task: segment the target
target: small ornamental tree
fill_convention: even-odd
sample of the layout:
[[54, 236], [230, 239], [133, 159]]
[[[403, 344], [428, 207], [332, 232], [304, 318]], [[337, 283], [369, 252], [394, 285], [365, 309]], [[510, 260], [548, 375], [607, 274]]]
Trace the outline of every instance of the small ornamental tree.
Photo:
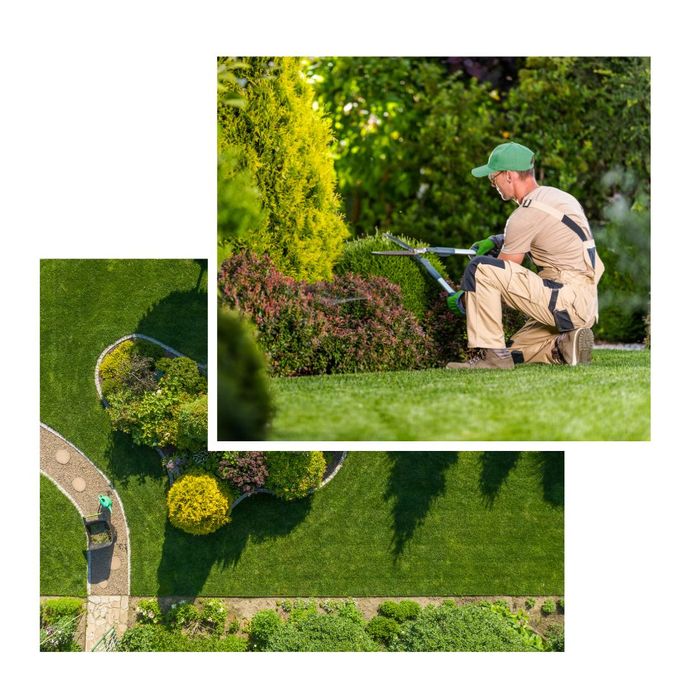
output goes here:
[[305, 497], [311, 490], [320, 487], [326, 469], [326, 465], [322, 451], [312, 452], [272, 452], [267, 455], [269, 473], [266, 485], [275, 495], [285, 500], [291, 500]]
[[228, 514], [233, 501], [233, 497], [228, 486], [213, 476], [201, 471], [193, 471], [176, 480], [168, 493], [167, 502], [169, 519], [172, 525], [190, 534], [198, 535], [209, 534], [231, 521]]

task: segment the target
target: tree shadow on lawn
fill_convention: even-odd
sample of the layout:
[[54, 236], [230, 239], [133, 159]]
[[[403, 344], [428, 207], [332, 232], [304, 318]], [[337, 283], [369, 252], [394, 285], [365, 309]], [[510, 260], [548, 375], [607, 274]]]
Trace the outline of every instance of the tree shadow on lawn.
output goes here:
[[564, 506], [564, 453], [560, 451], [550, 451], [546, 452], [486, 452], [482, 454], [481, 461], [482, 469], [479, 484], [481, 493], [488, 508], [493, 508], [496, 499], [501, 489], [512, 469], [522, 462], [530, 468], [540, 472], [540, 480], [544, 500], [553, 506], [560, 507]]
[[393, 462], [384, 497], [387, 501], [393, 500], [394, 533], [392, 538], [394, 561], [401, 557], [409, 541], [413, 536], [417, 528], [424, 522], [434, 500], [445, 493], [446, 471], [459, 460], [459, 452], [388, 452], [388, 456]]
[[148, 336], [158, 340], [198, 362], [206, 363], [207, 357], [207, 298], [206, 289], [200, 290], [198, 286], [188, 291], [176, 291], [169, 294], [148, 309], [138, 323], [134, 332]]
[[521, 452], [484, 452], [481, 456], [481, 473], [479, 483], [479, 487], [485, 503], [488, 508], [493, 508], [497, 496], [504, 482], [521, 457]]
[[164, 470], [158, 453], [152, 448], [136, 445], [132, 440], [131, 436], [119, 431], [112, 431], [107, 453], [110, 480], [118, 482], [136, 479], [138, 483], [145, 483], [147, 479], [164, 477]]
[[239, 504], [231, 513], [232, 522], [214, 533], [206, 536], [189, 535], [174, 527], [166, 520], [165, 535], [158, 573], [158, 596], [195, 596], [200, 593], [209, 577], [212, 567], [228, 569], [226, 576], [233, 580], [235, 576], [235, 569], [248, 543], [258, 544], [289, 535], [308, 515], [311, 509], [313, 495], [297, 501], [287, 502], [267, 494], [256, 494]]

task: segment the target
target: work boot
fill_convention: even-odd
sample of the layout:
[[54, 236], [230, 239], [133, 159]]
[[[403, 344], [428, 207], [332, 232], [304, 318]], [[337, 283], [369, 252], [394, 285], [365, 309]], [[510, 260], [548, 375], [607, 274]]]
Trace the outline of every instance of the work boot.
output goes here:
[[510, 352], [506, 349], [492, 349], [484, 348], [479, 350], [477, 355], [466, 362], [462, 363], [456, 362], [451, 362], [446, 365], [447, 369], [469, 370], [476, 369], [510, 370], [514, 369], [514, 363]]
[[591, 329], [587, 328], [580, 328], [572, 331], [565, 332], [559, 335], [556, 341], [556, 346], [563, 363], [573, 366], [580, 364], [590, 364], [594, 339]]

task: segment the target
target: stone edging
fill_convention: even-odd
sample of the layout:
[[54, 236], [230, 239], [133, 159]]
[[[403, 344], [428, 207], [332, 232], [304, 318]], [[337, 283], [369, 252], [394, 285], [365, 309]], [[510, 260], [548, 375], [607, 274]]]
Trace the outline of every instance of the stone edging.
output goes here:
[[[112, 490], [115, 497], [119, 504], [122, 514], [126, 530], [127, 546], [127, 595], [130, 595], [131, 554], [130, 539], [130, 532], [125, 510], [117, 489], [112, 482], [94, 463], [85, 453], [52, 428], [41, 421], [39, 425], [67, 444], [84, 458], [100, 475], [106, 482]], [[68, 496], [71, 501], [81, 515], [83, 516], [82, 512], [73, 498]], [[88, 555], [88, 590], [89, 592], [90, 570], [90, 558]], [[42, 469], [39, 470], [49, 478]], [[65, 493], [63, 489], [60, 490]], [[53, 479], [50, 480], [54, 483]]]
[[[122, 343], [128, 340], [135, 339], [141, 339], [156, 345], [177, 357], [187, 357], [184, 354], [176, 350], [156, 339], [142, 334], [134, 333], [122, 337], [103, 350], [97, 360], [94, 372], [94, 379], [98, 395], [103, 404], [107, 405], [102, 393], [101, 383], [99, 375], [99, 369], [102, 362], [106, 355]], [[206, 365], [196, 363], [200, 369], [206, 370]]]
[[[341, 456], [339, 462], [329, 476], [325, 478], [319, 486], [310, 490], [304, 497], [308, 496], [314, 493], [324, 487], [336, 476], [343, 464], [348, 452], [344, 451]], [[230, 514], [234, 508], [247, 498], [257, 494], [262, 494], [275, 495], [270, 489], [260, 488], [249, 493], [239, 496], [230, 507], [228, 513]]]

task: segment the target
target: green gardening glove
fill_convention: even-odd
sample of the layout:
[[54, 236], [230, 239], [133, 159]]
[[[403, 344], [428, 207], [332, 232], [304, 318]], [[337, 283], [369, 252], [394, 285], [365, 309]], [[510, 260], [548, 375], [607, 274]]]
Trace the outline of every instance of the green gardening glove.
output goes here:
[[464, 291], [458, 291], [451, 294], [447, 297], [447, 305], [450, 310], [454, 313], [460, 316], [466, 316], [463, 298], [464, 294]]
[[476, 251], [476, 255], [479, 256], [487, 255], [489, 253], [496, 247], [496, 243], [490, 238], [488, 238], [483, 240], [477, 241], [471, 244], [470, 247]]

